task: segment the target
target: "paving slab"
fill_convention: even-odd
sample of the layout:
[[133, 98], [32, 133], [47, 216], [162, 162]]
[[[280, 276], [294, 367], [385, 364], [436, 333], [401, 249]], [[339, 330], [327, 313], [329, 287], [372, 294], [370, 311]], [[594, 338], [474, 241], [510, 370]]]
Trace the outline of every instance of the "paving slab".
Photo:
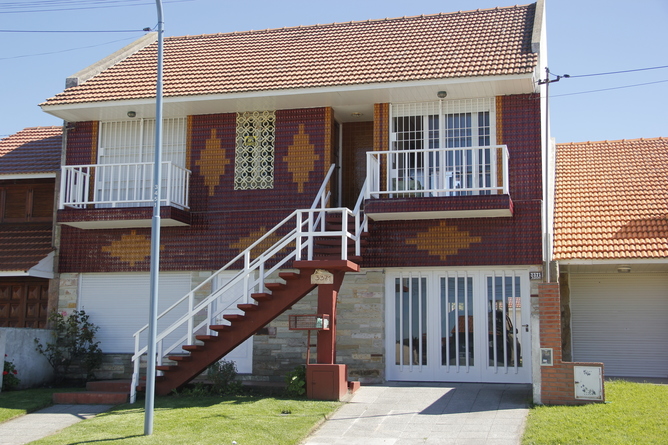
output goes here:
[[111, 409], [115, 405], [107, 405], [97, 404], [93, 405], [63, 404], [57, 404], [36, 412], [25, 415], [0, 424], [0, 445], [22, 445], [42, 438], [53, 434], [76, 423]]
[[353, 445], [357, 444], [370, 445], [380, 444], [387, 445], [443, 444], [463, 445], [474, 444], [516, 445], [520, 443], [528, 413], [532, 390], [530, 385], [504, 384], [430, 383], [403, 382], [361, 387], [334, 415], [303, 441], [302, 445]]

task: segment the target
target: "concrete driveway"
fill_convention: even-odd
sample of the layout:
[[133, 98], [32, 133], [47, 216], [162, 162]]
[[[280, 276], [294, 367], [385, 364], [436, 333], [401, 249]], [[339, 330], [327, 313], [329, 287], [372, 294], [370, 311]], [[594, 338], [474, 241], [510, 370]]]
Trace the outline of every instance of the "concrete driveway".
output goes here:
[[470, 445], [476, 444], [517, 445], [521, 441], [532, 393], [531, 385], [504, 384], [440, 383], [391, 383], [380, 386], [362, 386], [343, 407], [302, 443], [306, 445], [322, 445], [326, 444], [355, 445], [445, 444]]

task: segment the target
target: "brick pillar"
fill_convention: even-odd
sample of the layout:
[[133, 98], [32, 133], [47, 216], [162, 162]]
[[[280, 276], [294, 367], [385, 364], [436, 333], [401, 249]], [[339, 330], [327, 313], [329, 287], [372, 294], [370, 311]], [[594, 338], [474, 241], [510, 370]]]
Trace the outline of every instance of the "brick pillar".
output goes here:
[[551, 348], [553, 352], [553, 366], [541, 366], [541, 400], [542, 404], [566, 405], [593, 403], [592, 401], [575, 399], [574, 366], [594, 366], [603, 368], [603, 363], [585, 363], [563, 362], [562, 357], [560, 290], [558, 283], [548, 283], [538, 285], [539, 294], [540, 348]]

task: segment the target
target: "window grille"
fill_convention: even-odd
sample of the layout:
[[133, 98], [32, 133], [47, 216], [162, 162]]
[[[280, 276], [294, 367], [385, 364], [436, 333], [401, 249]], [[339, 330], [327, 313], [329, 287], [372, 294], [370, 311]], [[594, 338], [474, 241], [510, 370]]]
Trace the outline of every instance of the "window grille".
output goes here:
[[235, 171], [234, 190], [269, 189], [273, 188], [275, 125], [275, 111], [255, 111], [249, 112], [237, 113], [236, 134]]
[[[456, 195], [489, 194], [490, 190], [479, 190], [492, 187], [495, 182], [496, 168], [496, 160], [490, 147], [495, 139], [495, 98], [474, 99], [402, 104], [393, 104], [391, 108], [391, 143], [390, 150], [400, 152], [391, 156], [391, 174], [393, 190], [400, 190], [442, 187], [452, 190], [463, 189], [451, 192]], [[447, 150], [442, 152], [426, 151], [432, 149], [442, 149]]]
[[[98, 164], [113, 164], [130, 163], [153, 162], [154, 158], [155, 138], [155, 119], [138, 119], [129, 121], [104, 122], [100, 123], [100, 132], [98, 148]], [[180, 167], [185, 167], [186, 141], [186, 118], [170, 118], [163, 120], [163, 127], [162, 160], [171, 162]]]

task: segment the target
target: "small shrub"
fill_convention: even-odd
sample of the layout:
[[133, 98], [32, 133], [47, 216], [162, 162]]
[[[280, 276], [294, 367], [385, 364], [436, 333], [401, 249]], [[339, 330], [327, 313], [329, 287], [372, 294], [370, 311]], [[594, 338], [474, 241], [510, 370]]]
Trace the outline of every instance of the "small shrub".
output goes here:
[[219, 395], [231, 395], [238, 394], [242, 388], [242, 383], [236, 380], [237, 374], [236, 364], [232, 361], [222, 360], [215, 363], [208, 368], [208, 377], [212, 384], [211, 389], [211, 393]]
[[[15, 367], [14, 363], [5, 359], [3, 368], [2, 391], [7, 391], [11, 390], [15, 388], [20, 384], [20, 380], [17, 376], [18, 372]], [[7, 354], [4, 355], [7, 357]]]
[[287, 374], [285, 378], [286, 386], [286, 391], [287, 395], [292, 397], [303, 396], [306, 392], [306, 370], [304, 366], [298, 366], [292, 371]]
[[103, 353], [99, 347], [99, 342], [94, 342], [95, 334], [100, 329], [89, 320], [90, 316], [83, 311], [75, 311], [71, 314], [53, 312], [48, 318], [54, 332], [53, 341], [44, 346], [35, 338], [36, 350], [44, 356], [54, 369], [54, 376], [57, 383], [61, 382], [68, 376], [70, 369], [73, 365], [79, 365], [85, 370], [86, 378], [90, 379], [94, 377], [93, 371], [102, 364]]

